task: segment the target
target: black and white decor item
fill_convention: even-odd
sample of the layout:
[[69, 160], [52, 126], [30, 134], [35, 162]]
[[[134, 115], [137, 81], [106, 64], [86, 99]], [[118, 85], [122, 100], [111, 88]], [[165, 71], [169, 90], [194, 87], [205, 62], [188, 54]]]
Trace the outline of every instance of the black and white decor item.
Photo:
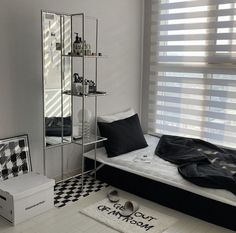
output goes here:
[[28, 136], [26, 135], [20, 135], [22, 136], [11, 137], [13, 138], [8, 138], [0, 140], [0, 180], [5, 180], [9, 178], [16, 177], [16, 176], [30, 172], [32, 169], [30, 155], [28, 140]]

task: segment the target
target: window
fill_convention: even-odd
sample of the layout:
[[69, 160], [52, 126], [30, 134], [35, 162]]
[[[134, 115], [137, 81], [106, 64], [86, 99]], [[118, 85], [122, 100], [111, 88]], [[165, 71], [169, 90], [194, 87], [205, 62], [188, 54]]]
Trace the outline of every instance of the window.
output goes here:
[[222, 145], [236, 148], [236, 4], [234, 0], [152, 0], [152, 9], [150, 65], [149, 94], [149, 132], [160, 134], [168, 134], [201, 138], [208, 141]]

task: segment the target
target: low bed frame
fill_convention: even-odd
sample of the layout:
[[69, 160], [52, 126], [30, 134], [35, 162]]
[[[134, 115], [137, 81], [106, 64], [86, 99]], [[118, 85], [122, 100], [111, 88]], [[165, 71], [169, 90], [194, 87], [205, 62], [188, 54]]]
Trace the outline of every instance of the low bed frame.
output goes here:
[[[158, 203], [162, 205], [176, 210], [192, 216], [223, 227], [233, 230], [236, 230], [236, 207], [208, 198], [201, 196], [167, 184], [149, 179], [129, 172], [106, 165], [103, 165], [97, 172], [97, 177], [98, 179], [118, 188], [129, 192], [144, 198]], [[91, 170], [94, 166], [94, 160], [86, 158], [86, 168]], [[97, 163], [98, 167], [101, 163]]]

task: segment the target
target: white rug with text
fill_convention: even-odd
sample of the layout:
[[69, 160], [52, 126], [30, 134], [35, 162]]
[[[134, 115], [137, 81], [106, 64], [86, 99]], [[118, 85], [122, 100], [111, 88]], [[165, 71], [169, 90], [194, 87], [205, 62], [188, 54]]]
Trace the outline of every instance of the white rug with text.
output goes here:
[[127, 233], [160, 233], [164, 231], [174, 224], [178, 220], [175, 218], [161, 213], [142, 206], [134, 213], [130, 217], [125, 217], [120, 214], [124, 207], [125, 199], [120, 198], [120, 201], [116, 203], [111, 203], [107, 198], [101, 201], [89, 206], [82, 210], [80, 212], [108, 226], [120, 232]]

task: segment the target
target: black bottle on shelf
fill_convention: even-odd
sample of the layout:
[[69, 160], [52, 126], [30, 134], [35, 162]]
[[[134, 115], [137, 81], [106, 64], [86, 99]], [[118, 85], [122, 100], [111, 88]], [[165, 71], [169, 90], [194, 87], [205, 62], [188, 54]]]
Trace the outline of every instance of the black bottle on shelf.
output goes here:
[[78, 33], [74, 33], [76, 34], [75, 40], [73, 44], [73, 53], [74, 55], [78, 55], [80, 52], [81, 43], [81, 39], [78, 35]]
[[78, 83], [79, 82], [79, 78], [80, 78], [78, 73], [74, 73], [74, 83]]

